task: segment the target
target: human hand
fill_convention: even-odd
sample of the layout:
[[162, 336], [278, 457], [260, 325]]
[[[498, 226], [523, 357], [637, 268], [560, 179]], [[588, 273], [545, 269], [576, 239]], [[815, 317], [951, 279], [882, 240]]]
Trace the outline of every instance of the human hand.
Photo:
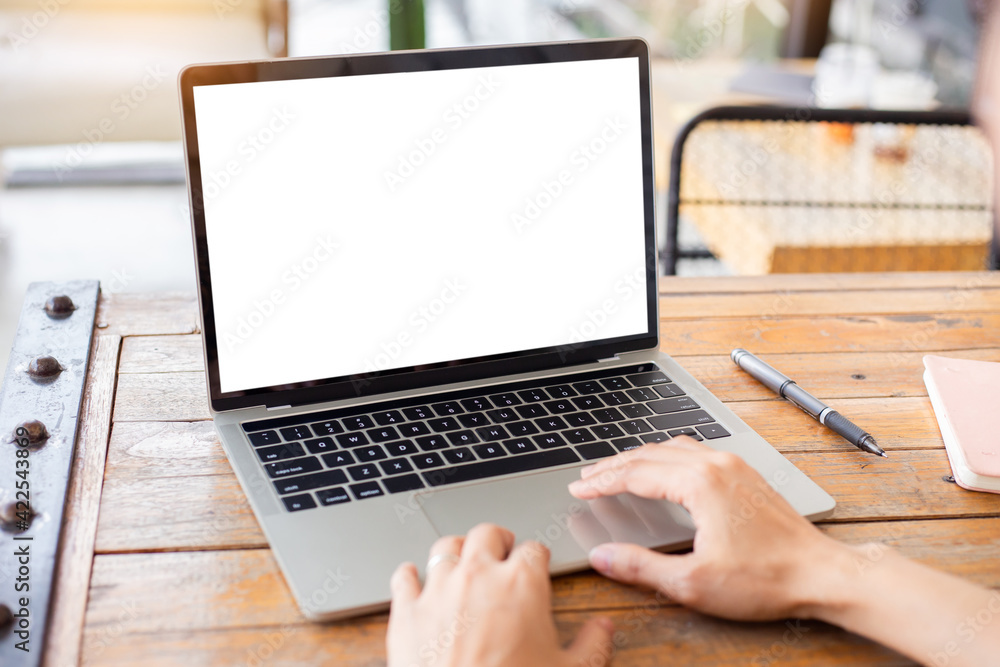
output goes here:
[[683, 435], [662, 443], [648, 444], [582, 469], [582, 478], [569, 486], [571, 494], [585, 500], [627, 492], [647, 498], [668, 500], [686, 507], [696, 526], [693, 553], [669, 556], [632, 544], [603, 544], [591, 550], [590, 565], [609, 578], [658, 589], [681, 603], [702, 612], [736, 620], [767, 620], [791, 616], [810, 617], [811, 611], [829, 595], [820, 582], [822, 568], [843, 566], [851, 548], [825, 536], [794, 510], [752, 467], [735, 454], [715, 451]]
[[514, 536], [509, 530], [483, 523], [470, 531], [467, 537], [443, 537], [432, 546], [426, 581], [422, 587], [413, 563], [404, 563], [396, 570], [391, 580], [392, 602], [386, 642], [389, 667], [509, 666], [604, 666], [611, 652], [610, 638], [613, 628], [608, 619], [593, 619], [585, 624], [567, 650], [560, 647], [551, 609], [551, 585], [548, 572], [549, 551], [538, 542], [526, 542], [514, 547]]

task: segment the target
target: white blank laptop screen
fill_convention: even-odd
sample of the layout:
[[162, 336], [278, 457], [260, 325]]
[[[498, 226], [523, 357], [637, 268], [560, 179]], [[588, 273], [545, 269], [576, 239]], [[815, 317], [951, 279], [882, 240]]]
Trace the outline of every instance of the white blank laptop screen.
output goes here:
[[230, 392], [586, 342], [647, 333], [643, 172], [638, 59], [617, 59], [200, 86], [194, 92], [221, 390]]

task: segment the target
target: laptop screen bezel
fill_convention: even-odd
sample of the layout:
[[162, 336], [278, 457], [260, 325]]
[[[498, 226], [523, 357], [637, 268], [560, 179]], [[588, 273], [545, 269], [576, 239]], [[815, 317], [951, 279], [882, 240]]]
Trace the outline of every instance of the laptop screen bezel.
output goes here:
[[[397, 52], [193, 65], [184, 69], [179, 77], [185, 156], [206, 367], [211, 408], [216, 412], [259, 406], [271, 407], [304, 405], [565, 367], [606, 359], [624, 353], [658, 347], [657, 258], [655, 235], [655, 192], [649, 55], [647, 44], [638, 38]], [[606, 59], [637, 58], [640, 98], [647, 319], [647, 331], [636, 335], [434, 364], [430, 367], [393, 369], [347, 377], [319, 379], [285, 385], [225, 392], [221, 390], [208, 246], [205, 223], [194, 97], [196, 86], [315, 78]]]

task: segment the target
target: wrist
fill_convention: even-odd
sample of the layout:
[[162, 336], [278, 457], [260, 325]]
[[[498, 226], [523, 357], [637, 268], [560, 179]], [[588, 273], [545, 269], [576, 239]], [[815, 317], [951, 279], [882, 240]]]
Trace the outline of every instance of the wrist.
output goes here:
[[813, 552], [805, 555], [805, 582], [802, 586], [803, 598], [800, 604], [800, 616], [845, 627], [856, 610], [864, 604], [866, 588], [863, 583], [869, 571], [892, 551], [887, 546], [875, 543], [858, 545], [848, 545], [824, 536]]

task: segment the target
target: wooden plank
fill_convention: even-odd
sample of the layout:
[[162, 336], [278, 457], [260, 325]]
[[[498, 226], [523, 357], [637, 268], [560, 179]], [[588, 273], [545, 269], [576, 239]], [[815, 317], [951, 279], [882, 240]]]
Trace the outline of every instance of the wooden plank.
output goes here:
[[913, 289], [953, 289], [957, 286], [1000, 289], [1000, 272], [964, 272], [930, 271], [923, 272], [843, 273], [817, 273], [752, 276], [687, 277], [665, 276], [659, 279], [659, 293], [664, 294], [688, 294], [773, 292], [778, 291], [859, 291]]
[[843, 352], [949, 351], [997, 346], [1000, 341], [1000, 313], [937, 313], [933, 314], [912, 315], [821, 317], [794, 317], [764, 320], [748, 320], [744, 318], [711, 318], [692, 320], [663, 320], [660, 329], [662, 349], [675, 357], [691, 355], [728, 354], [736, 347], [745, 347], [757, 354]]
[[197, 296], [190, 292], [143, 293], [122, 293], [103, 294], [99, 302], [97, 316], [97, 328], [100, 333], [130, 336], [176, 334], [188, 334], [200, 331]]
[[133, 336], [125, 339], [122, 348], [120, 366], [120, 373], [150, 373], [200, 371], [204, 371], [204, 361], [201, 334], [189, 335], [149, 336]]
[[[244, 548], [265, 546], [266, 542], [233, 472], [182, 477], [121, 477], [109, 472], [105, 482], [96, 547], [99, 553], [113, 552]], [[850, 521], [935, 517], [1000, 516], [1000, 496], [967, 491], [941, 478], [951, 472], [944, 450], [893, 450], [887, 460], [874, 457], [849, 446], [835, 444], [840, 450], [829, 452], [788, 452], [786, 456], [837, 500], [838, 506], [831, 521]]]
[[965, 312], [996, 312], [1000, 307], [1000, 290], [992, 289], [958, 287], [951, 290], [890, 290], [863, 292], [863, 298], [848, 298], [843, 292], [831, 291], [696, 295], [667, 295], [660, 298], [660, 320], [718, 317], [744, 317], [764, 320], [779, 317], [813, 315], [913, 314]]
[[43, 654], [43, 664], [51, 667], [78, 664], [94, 553], [94, 547], [113, 402], [116, 372], [121, 340], [119, 336], [107, 335], [94, 338], [80, 414], [85, 416], [80, 423], [67, 491], [65, 511], [54, 579], [60, 584], [54, 588], [45, 650]]
[[140, 479], [160, 477], [179, 477], [226, 474], [232, 472], [213, 424], [209, 421], [192, 422], [119, 422], [114, 425], [109, 445], [107, 474], [109, 479]]
[[119, 376], [114, 415], [115, 422], [136, 421], [190, 421], [211, 419], [208, 401], [205, 374], [201, 372], [178, 372], [174, 373], [144, 373], [123, 374]]

